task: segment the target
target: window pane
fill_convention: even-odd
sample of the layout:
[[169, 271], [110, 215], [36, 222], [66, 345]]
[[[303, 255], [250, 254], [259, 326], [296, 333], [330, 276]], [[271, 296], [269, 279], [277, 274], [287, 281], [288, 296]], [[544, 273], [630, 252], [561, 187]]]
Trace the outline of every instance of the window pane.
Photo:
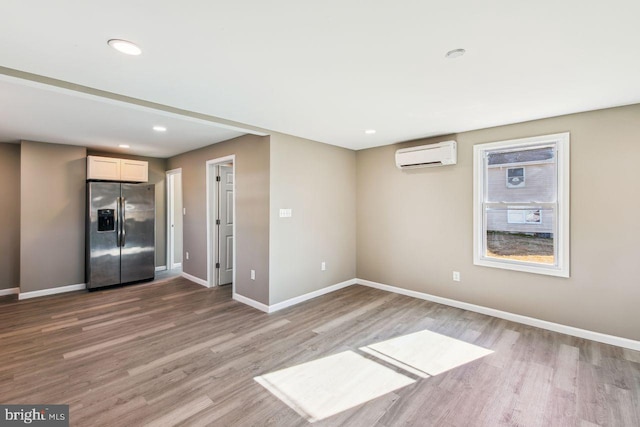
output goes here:
[[557, 178], [555, 152], [554, 147], [545, 147], [535, 149], [488, 152], [487, 157], [487, 171], [486, 201], [491, 202], [525, 203], [536, 202], [552, 203], [556, 201], [557, 193]]
[[474, 145], [474, 264], [476, 265], [564, 277], [569, 277], [569, 152], [570, 134], [566, 132], [558, 134], [493, 142]]
[[485, 257], [514, 260], [515, 261], [530, 262], [555, 265], [555, 251], [554, 224], [555, 214], [554, 209], [530, 205], [526, 206], [519, 206], [515, 205], [504, 208], [485, 208], [486, 228], [486, 248]]

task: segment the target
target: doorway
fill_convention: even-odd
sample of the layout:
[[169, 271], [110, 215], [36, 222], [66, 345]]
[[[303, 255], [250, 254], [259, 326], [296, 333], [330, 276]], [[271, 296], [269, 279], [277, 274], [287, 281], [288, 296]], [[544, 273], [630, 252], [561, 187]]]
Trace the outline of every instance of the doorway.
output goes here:
[[231, 285], [235, 293], [235, 155], [207, 161], [207, 202], [208, 280], [209, 286], [218, 286]]
[[183, 243], [183, 215], [182, 192], [182, 169], [175, 169], [166, 172], [167, 192], [167, 270], [182, 269]]

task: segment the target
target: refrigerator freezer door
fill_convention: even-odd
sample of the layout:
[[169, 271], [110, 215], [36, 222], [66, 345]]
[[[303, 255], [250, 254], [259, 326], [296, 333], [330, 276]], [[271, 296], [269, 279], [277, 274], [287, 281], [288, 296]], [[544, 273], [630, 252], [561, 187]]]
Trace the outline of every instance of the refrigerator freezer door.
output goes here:
[[89, 207], [87, 213], [88, 217], [86, 222], [87, 244], [86, 281], [89, 289], [112, 285], [120, 283], [120, 249], [118, 245], [118, 232], [119, 228], [118, 217], [118, 199], [120, 195], [120, 183], [90, 182], [87, 187], [87, 198]]
[[122, 231], [121, 264], [121, 282], [125, 283], [155, 278], [155, 194], [154, 185], [128, 184], [123, 183], [121, 195], [123, 208], [124, 226]]

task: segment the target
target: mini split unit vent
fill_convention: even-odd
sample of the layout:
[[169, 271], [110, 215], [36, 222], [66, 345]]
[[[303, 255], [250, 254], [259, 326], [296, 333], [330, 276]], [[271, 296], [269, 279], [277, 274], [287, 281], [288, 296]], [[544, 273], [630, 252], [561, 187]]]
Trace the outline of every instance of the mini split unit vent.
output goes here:
[[397, 150], [395, 155], [396, 165], [399, 169], [408, 169], [449, 165], [453, 165], [457, 163], [457, 156], [456, 141], [447, 141], [439, 143]]

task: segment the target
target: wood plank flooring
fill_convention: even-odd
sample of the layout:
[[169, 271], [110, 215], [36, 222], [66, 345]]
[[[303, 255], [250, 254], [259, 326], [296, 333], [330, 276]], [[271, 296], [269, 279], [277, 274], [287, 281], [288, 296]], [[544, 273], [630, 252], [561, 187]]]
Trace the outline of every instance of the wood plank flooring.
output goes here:
[[416, 380], [412, 384], [313, 424], [319, 426], [640, 426], [640, 353], [509, 322], [504, 320], [356, 285], [270, 315], [231, 300], [231, 288], [207, 289], [179, 277], [152, 283], [91, 292], [79, 292], [20, 301], [13, 296], [0, 297], [0, 404], [70, 404], [71, 426], [206, 426], [305, 426], [308, 422], [255, 381], [254, 377], [349, 350], [372, 359], [358, 348], [406, 334], [427, 330], [492, 350], [492, 354], [426, 379], [389, 365], [384, 365]]

